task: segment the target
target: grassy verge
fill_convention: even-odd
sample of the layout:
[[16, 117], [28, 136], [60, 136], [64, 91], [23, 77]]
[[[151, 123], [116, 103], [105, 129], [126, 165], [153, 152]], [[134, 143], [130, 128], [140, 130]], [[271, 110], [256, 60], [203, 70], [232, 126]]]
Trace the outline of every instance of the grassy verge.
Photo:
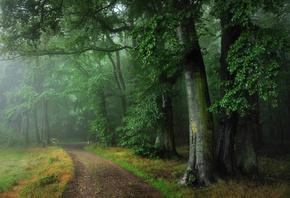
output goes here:
[[[131, 171], [135, 174], [141, 177], [155, 187], [161, 192], [168, 197], [230, 197], [287, 197], [290, 193], [290, 176], [289, 169], [290, 171], [289, 155], [279, 159], [274, 160], [266, 156], [261, 156], [259, 164], [262, 176], [259, 178], [240, 178], [223, 182], [221, 182], [209, 187], [184, 187], [177, 184], [177, 183], [182, 176], [186, 168], [187, 163], [187, 159], [179, 160], [147, 159], [134, 156], [132, 150], [119, 147], [113, 147], [109, 148], [101, 145], [97, 146], [93, 145], [94, 146], [87, 146], [86, 149], [108, 159], [114, 161], [125, 168]], [[188, 156], [187, 149], [189, 147], [181, 146], [177, 148], [178, 152], [184, 156]]]
[[67, 184], [73, 178], [73, 164], [70, 157], [59, 147], [49, 147], [44, 149], [40, 148], [14, 149], [0, 150], [0, 197], [61, 197], [65, 189]]

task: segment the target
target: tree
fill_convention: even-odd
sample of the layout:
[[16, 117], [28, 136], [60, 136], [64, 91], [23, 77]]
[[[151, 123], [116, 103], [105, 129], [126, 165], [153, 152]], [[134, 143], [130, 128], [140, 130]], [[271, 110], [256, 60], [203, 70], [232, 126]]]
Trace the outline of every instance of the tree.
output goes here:
[[[238, 168], [236, 162], [236, 157], [234, 149], [235, 143], [235, 136], [237, 132], [238, 120], [239, 116], [237, 112], [231, 112], [227, 113], [225, 108], [221, 110], [219, 123], [220, 125], [218, 140], [217, 155], [217, 167], [221, 175], [228, 176], [233, 176], [239, 173]], [[220, 60], [221, 70], [221, 82], [229, 81], [233, 80], [235, 76], [228, 71], [228, 63], [227, 61], [228, 53], [232, 44], [238, 39], [241, 32], [242, 28], [239, 24], [230, 26], [230, 23], [233, 18], [234, 14], [228, 11], [232, 9], [232, 5], [230, 5], [227, 11], [220, 12], [221, 24], [222, 29], [221, 48], [221, 56]], [[221, 93], [223, 97], [225, 94], [225, 86], [221, 86]], [[224, 5], [225, 1], [220, 5]]]
[[[190, 157], [187, 170], [180, 182], [184, 185], [188, 183], [189, 177], [195, 173], [195, 176], [200, 178], [200, 182], [208, 185], [217, 179], [215, 172], [214, 161], [213, 122], [211, 114], [208, 110], [210, 103], [204, 65], [200, 47], [198, 43], [198, 38], [196, 33], [195, 24], [198, 19], [201, 6], [200, 2], [192, 3], [187, 1], [182, 3], [178, 3], [170, 2], [169, 4], [163, 5], [163, 9], [159, 13], [155, 15], [140, 29], [143, 33], [141, 39], [139, 36], [140, 43], [136, 45], [139, 46], [139, 55], [141, 54], [142, 60], [147, 66], [154, 65], [156, 70], [156, 75], [162, 76], [162, 74], [170, 78], [180, 74], [180, 69], [179, 65], [183, 64], [186, 84], [190, 126]], [[159, 65], [163, 66], [164, 70], [158, 68]], [[177, 35], [176, 29], [179, 30]]]
[[[223, 55], [221, 64], [225, 81], [223, 83], [225, 92], [223, 98], [219, 103], [220, 107], [226, 111], [228, 118], [234, 118], [233, 115], [238, 113], [241, 117], [242, 128], [241, 132], [242, 136], [241, 151], [241, 167], [244, 174], [258, 174], [256, 149], [257, 147], [257, 136], [259, 127], [258, 96], [275, 104], [277, 94], [276, 90], [277, 84], [275, 80], [277, 76], [280, 65], [280, 59], [276, 52], [285, 47], [286, 40], [286, 36], [284, 32], [278, 32], [272, 29], [262, 27], [259, 23], [253, 21], [251, 17], [256, 12], [263, 6], [266, 11], [269, 7], [273, 8], [282, 3], [277, 1], [277, 5], [272, 4], [266, 1], [254, 1], [250, 3], [246, 2], [222, 1], [218, 1], [216, 5], [220, 9], [217, 11], [222, 20], [224, 28], [224, 39], [222, 44], [224, 47]], [[226, 167], [226, 162], [220, 161], [219, 166], [224, 170], [225, 174], [233, 174], [235, 169], [233, 158], [229, 158], [231, 166]], [[237, 126], [230, 119], [227, 126]], [[232, 36], [226, 31], [236, 27], [237, 32], [231, 30]], [[223, 135], [234, 133], [228, 133], [224, 130], [220, 132]], [[233, 155], [233, 147], [231, 143], [231, 148], [227, 147], [231, 150], [230, 154]], [[231, 142], [233, 137], [229, 136], [227, 141]], [[224, 153], [222, 148], [220, 154]], [[222, 145], [226, 146], [226, 142]]]
[[[195, 175], [199, 177], [201, 183], [209, 185], [218, 179], [215, 171], [214, 156], [214, 140], [213, 121], [211, 113], [208, 110], [210, 103], [207, 82], [204, 64], [195, 27], [196, 21], [198, 16], [194, 14], [187, 18], [190, 19], [186, 22], [182, 22], [181, 26], [177, 28], [180, 41], [185, 47], [187, 53], [184, 59], [184, 70], [187, 93], [189, 120], [190, 148], [189, 159], [187, 169], [183, 177], [179, 182], [185, 186], [188, 182], [191, 175]], [[182, 6], [195, 6], [197, 12], [200, 5], [191, 5], [190, 2]]]

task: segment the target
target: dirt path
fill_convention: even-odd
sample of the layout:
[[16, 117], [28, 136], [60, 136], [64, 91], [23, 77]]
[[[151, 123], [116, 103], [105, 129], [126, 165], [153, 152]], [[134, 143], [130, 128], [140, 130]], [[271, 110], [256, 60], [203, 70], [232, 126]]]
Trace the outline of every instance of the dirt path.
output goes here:
[[135, 175], [129, 171], [123, 168], [117, 164], [101, 157], [84, 149], [85, 143], [80, 143], [76, 144], [63, 145], [64, 148], [72, 158], [73, 160], [75, 171], [75, 177], [73, 181], [69, 184], [68, 188], [63, 197], [66, 198], [79, 198], [83, 197], [87, 198], [98, 197], [96, 198], [121, 197], [160, 198], [164, 197], [161, 193], [140, 178]]

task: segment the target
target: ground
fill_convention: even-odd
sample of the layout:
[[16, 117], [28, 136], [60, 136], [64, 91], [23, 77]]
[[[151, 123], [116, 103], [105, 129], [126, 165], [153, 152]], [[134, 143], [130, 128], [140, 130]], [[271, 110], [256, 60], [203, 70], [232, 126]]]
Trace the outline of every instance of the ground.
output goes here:
[[75, 171], [75, 176], [73, 181], [69, 184], [66, 192], [63, 197], [66, 198], [76, 198], [85, 197], [87, 198], [96, 197], [100, 198], [105, 197], [133, 197], [160, 198], [165, 197], [152, 186], [147, 183], [129, 171], [123, 168], [117, 164], [101, 157], [84, 149], [85, 143], [78, 143], [76, 144], [72, 144], [64, 145], [64, 148], [72, 158], [73, 160]]

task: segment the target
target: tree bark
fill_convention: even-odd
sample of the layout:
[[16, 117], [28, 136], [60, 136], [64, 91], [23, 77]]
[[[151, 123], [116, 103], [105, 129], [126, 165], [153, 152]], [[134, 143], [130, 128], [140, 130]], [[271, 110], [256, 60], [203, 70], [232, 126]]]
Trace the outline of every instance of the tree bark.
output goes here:
[[109, 58], [112, 64], [113, 68], [114, 77], [118, 88], [120, 92], [120, 96], [122, 107], [122, 118], [124, 118], [126, 114], [127, 108], [126, 99], [124, 93], [126, 89], [122, 74], [120, 68], [120, 59], [119, 52], [116, 52], [117, 65], [116, 66], [115, 62], [111, 56], [110, 54], [109, 57]]
[[24, 114], [25, 113], [22, 113], [21, 120], [20, 134], [21, 136], [25, 135], [25, 128], [26, 120]]
[[26, 125], [25, 132], [25, 140], [26, 144], [29, 144], [30, 143], [29, 134], [29, 112], [27, 109], [26, 114], [26, 123], [25, 127]]
[[232, 176], [239, 174], [238, 168], [236, 162], [236, 157], [234, 148], [235, 142], [235, 138], [237, 127], [238, 116], [236, 112], [232, 112], [228, 115], [222, 112], [220, 119], [220, 133], [218, 138], [217, 157], [217, 167], [218, 171], [223, 177]]
[[[117, 83], [118, 88], [120, 92], [120, 96], [122, 107], [122, 119], [126, 116], [127, 108], [126, 97], [125, 95], [126, 87], [123, 76], [121, 70], [121, 66], [120, 55], [119, 51], [117, 51], [115, 52], [116, 58], [116, 64], [115, 62], [109, 53], [109, 58], [111, 62], [113, 67], [113, 71], [116, 83]], [[107, 32], [106, 36], [111, 45], [116, 45], [108, 33]]]
[[163, 138], [165, 153], [166, 151], [165, 155], [167, 158], [171, 158], [173, 156], [179, 156], [176, 150], [175, 140], [173, 126], [173, 122], [172, 103], [172, 99], [164, 94], [162, 96], [162, 107], [165, 118], [164, 117], [163, 130]]
[[34, 112], [34, 120], [35, 128], [36, 142], [38, 145], [40, 142], [39, 129], [38, 124], [38, 120], [37, 109], [35, 109]]
[[[289, 129], [285, 131], [287, 132], [285, 133], [288, 133], [288, 137], [289, 137], [290, 131], [290, 90], [288, 87], [287, 91], [287, 95], [286, 95], [287, 97], [286, 102], [288, 117], [288, 127], [285, 127]], [[279, 53], [281, 57], [283, 65], [284, 65], [284, 71], [289, 74], [290, 70], [289, 72], [290, 61], [288, 58], [287, 60], [286, 52], [281, 51], [283, 52]], [[289, 86], [290, 82], [289, 78], [286, 78], [285, 81], [286, 86]]]
[[43, 99], [43, 108], [44, 124], [44, 133], [43, 140], [45, 140], [46, 144], [50, 145], [51, 144], [50, 141], [50, 132], [49, 127], [48, 112], [48, 99]]
[[183, 44], [187, 43], [186, 36], [183, 35], [183, 32], [192, 34], [190, 36], [196, 40], [192, 44], [191, 50], [184, 59], [184, 70], [187, 94], [189, 118], [189, 122], [190, 150], [187, 170], [180, 182], [181, 184], [186, 185], [188, 182], [190, 175], [195, 173], [199, 178], [199, 182], [209, 186], [218, 179], [214, 163], [214, 143], [213, 120], [212, 115], [208, 110], [210, 104], [208, 88], [204, 64], [200, 47], [198, 42], [194, 23], [192, 18], [191, 24], [182, 25], [179, 34], [180, 39]]
[[[257, 113], [254, 109], [253, 111], [249, 111], [247, 115], [246, 116], [242, 118], [241, 142], [241, 159], [240, 166], [241, 164], [242, 173], [245, 175], [256, 175], [258, 174], [258, 170], [257, 149], [257, 140], [258, 132], [257, 127], [258, 129], [256, 118], [257, 120]], [[254, 96], [247, 96], [250, 105], [258, 104], [257, 103], [257, 95], [252, 95]]]
[[[236, 130], [237, 130], [238, 114], [235, 112], [230, 112], [227, 116], [225, 109], [222, 110], [220, 117], [220, 128], [218, 140], [217, 155], [217, 168], [219, 173], [223, 176], [233, 176], [239, 174], [238, 168], [237, 168], [235, 151], [234, 150]], [[241, 32], [241, 28], [238, 26], [231, 27], [227, 27], [232, 19], [233, 13], [225, 13], [221, 18], [221, 26], [223, 30], [223, 34], [221, 40], [221, 56], [220, 60], [221, 68], [221, 82], [235, 79], [234, 78], [234, 74], [230, 74], [227, 68], [228, 68], [227, 58], [230, 47], [238, 38]], [[221, 96], [223, 97], [225, 94], [225, 87], [221, 87]]]

